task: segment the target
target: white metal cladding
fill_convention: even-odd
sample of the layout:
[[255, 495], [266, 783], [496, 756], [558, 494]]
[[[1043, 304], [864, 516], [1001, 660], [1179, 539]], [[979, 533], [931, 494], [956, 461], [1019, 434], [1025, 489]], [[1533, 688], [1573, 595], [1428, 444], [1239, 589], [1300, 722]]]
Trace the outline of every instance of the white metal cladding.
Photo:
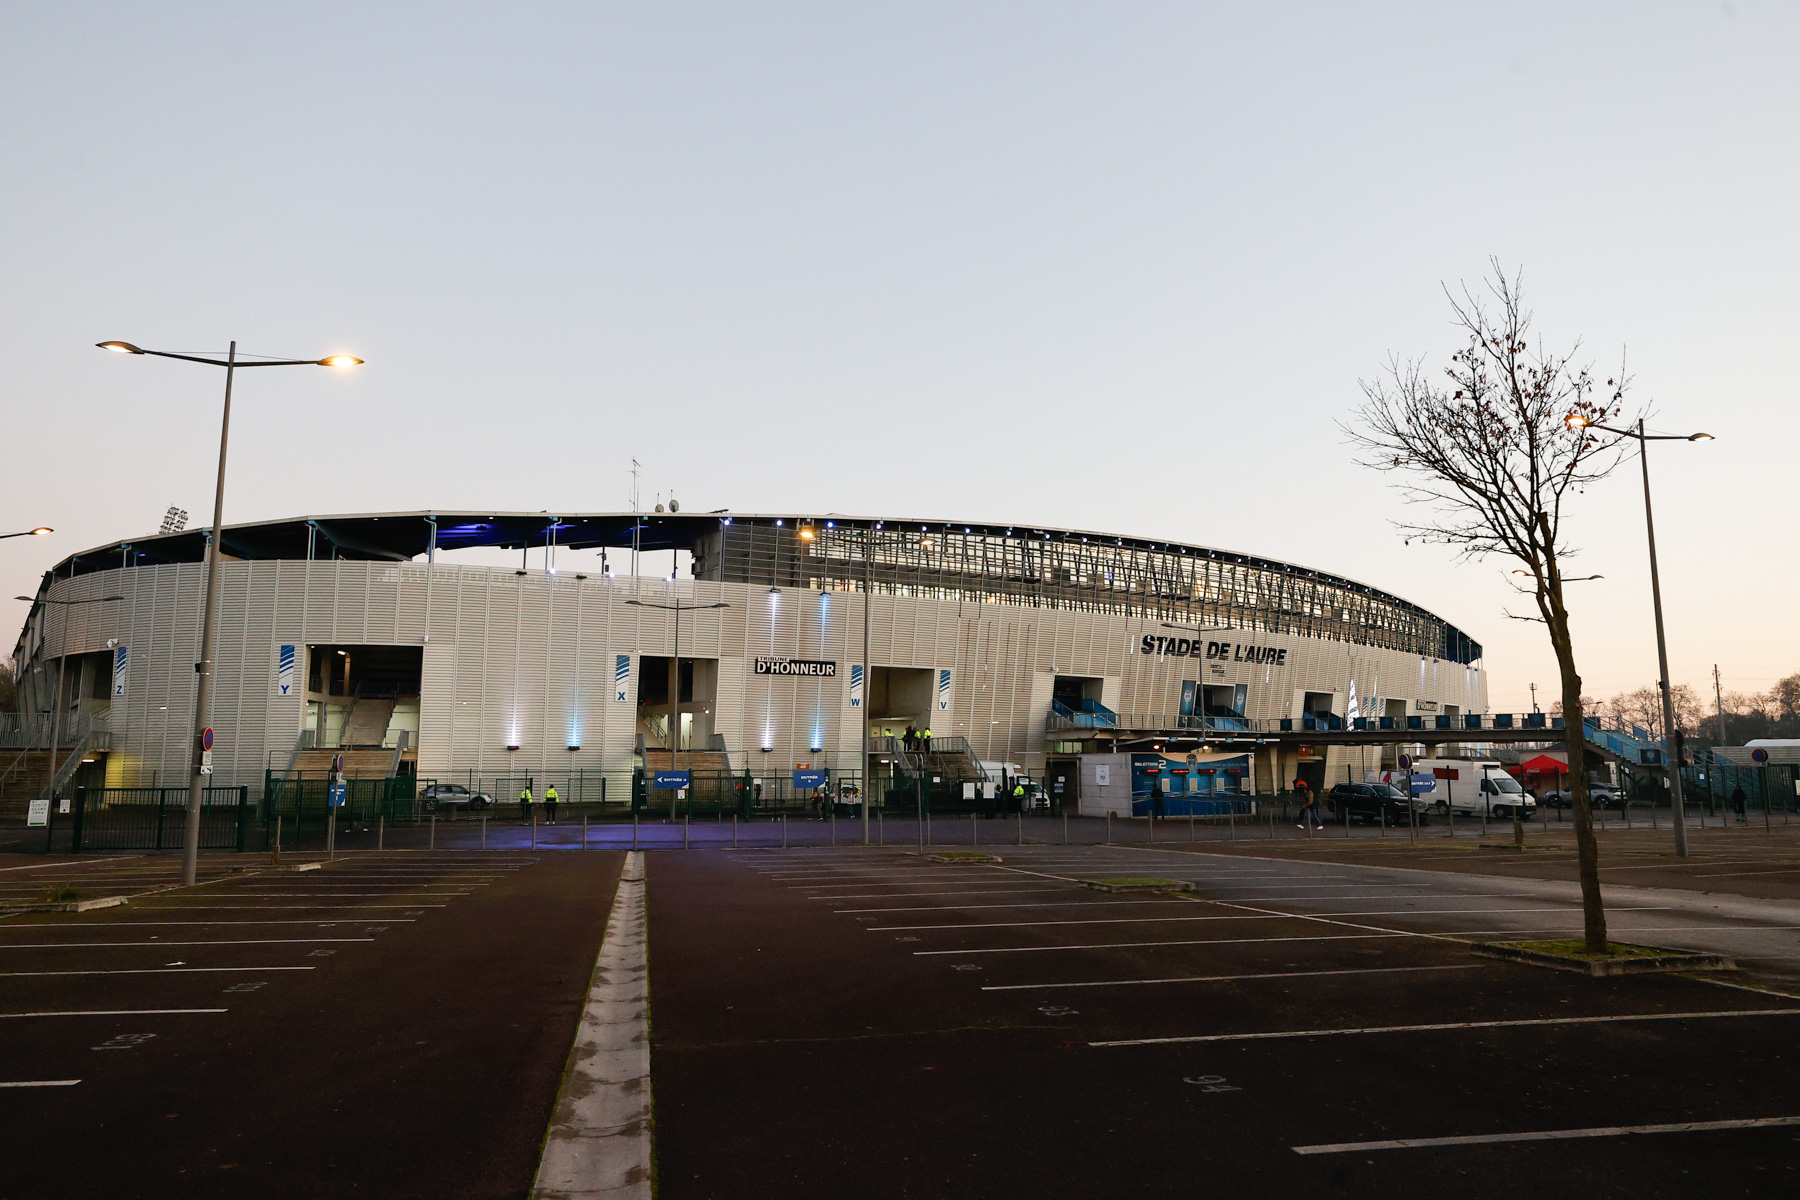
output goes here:
[[[221, 563], [221, 616], [216, 670], [215, 769], [219, 784], [259, 784], [268, 763], [283, 764], [304, 722], [304, 698], [275, 696], [276, 652], [280, 643], [421, 645], [420, 775], [603, 771], [621, 788], [631, 773], [642, 656], [671, 653], [672, 614], [626, 602], [728, 603], [729, 608], [681, 614], [681, 656], [719, 661], [712, 727], [755, 768], [784, 771], [791, 763], [858, 753], [863, 713], [848, 707], [849, 665], [862, 660], [862, 596], [709, 581], [589, 580], [482, 567], [353, 561], [231, 560]], [[1285, 662], [1254, 664], [1143, 654], [1142, 637], [1172, 634], [1155, 621], [1123, 615], [874, 595], [869, 643], [872, 665], [952, 671], [951, 708], [929, 714], [936, 734], [967, 736], [981, 759], [1041, 762], [1051, 684], [1056, 674], [1100, 678], [1106, 704], [1126, 713], [1176, 712], [1183, 680], [1247, 687], [1246, 717], [1295, 717], [1305, 691], [1332, 692], [1339, 708], [1353, 678], [1366, 703], [1394, 697], [1486, 711], [1485, 676], [1477, 669], [1379, 648], [1280, 634], [1215, 635], [1286, 649]], [[120, 602], [63, 608], [43, 623], [49, 654], [102, 652], [114, 637], [131, 647], [131, 682], [110, 713], [115, 736], [108, 780], [121, 785], [183, 779], [187, 770], [202, 565], [182, 564], [105, 570], [54, 583], [52, 600], [123, 596]], [[750, 664], [758, 655], [836, 661], [835, 676], [756, 675]], [[630, 701], [617, 703], [613, 687], [617, 654], [631, 655]]]

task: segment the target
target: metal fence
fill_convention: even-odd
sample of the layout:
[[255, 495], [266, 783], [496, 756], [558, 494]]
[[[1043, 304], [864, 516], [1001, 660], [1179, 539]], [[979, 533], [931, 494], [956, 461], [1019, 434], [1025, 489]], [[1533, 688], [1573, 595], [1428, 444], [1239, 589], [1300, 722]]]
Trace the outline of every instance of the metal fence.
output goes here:
[[[102, 850], [160, 850], [180, 848], [183, 842], [188, 796], [187, 788], [77, 788], [71, 802], [71, 853]], [[247, 787], [207, 788], [202, 794], [199, 849], [206, 850], [246, 850], [252, 812]]]

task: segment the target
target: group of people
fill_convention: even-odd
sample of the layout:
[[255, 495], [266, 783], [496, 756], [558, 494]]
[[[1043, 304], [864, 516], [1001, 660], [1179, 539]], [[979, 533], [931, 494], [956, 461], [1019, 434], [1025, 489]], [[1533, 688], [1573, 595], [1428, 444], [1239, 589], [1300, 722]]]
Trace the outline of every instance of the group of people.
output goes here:
[[[555, 825], [559, 796], [557, 790], [552, 784], [545, 789], [543, 800], [548, 824]], [[534, 801], [533, 792], [528, 782], [519, 795], [520, 817], [521, 822], [529, 822], [531, 818], [531, 807]]]
[[932, 748], [931, 744], [933, 735], [929, 727], [920, 729], [909, 723], [906, 727], [902, 736], [902, 747], [908, 753], [917, 752], [930, 753]]

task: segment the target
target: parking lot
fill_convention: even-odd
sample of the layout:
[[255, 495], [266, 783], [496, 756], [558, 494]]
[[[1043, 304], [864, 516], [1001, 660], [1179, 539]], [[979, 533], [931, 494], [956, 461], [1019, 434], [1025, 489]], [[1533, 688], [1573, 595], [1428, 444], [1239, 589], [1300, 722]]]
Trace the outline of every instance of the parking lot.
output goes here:
[[5, 904], [36, 897], [52, 882], [90, 895], [138, 893], [126, 906], [79, 913], [18, 913], [0, 921], [0, 1110], [10, 1151], [0, 1162], [0, 1195], [12, 1198], [90, 1196], [521, 1196], [528, 1191], [617, 880], [621, 854], [359, 853], [305, 872], [209, 854], [200, 887], [164, 892], [179, 864], [170, 858], [4, 863]]
[[[1800, 1183], [1800, 1076], [1794, 1069], [1800, 995], [1777, 977], [1800, 949], [1799, 921], [1613, 898], [1614, 936], [1662, 943], [1738, 939], [1755, 943], [1754, 971], [1712, 979], [1665, 975], [1605, 979], [1473, 958], [1471, 939], [1569, 936], [1581, 927], [1576, 904], [1513, 880], [1175, 848], [998, 846], [999, 865], [937, 865], [906, 849], [817, 849], [651, 855], [648, 872], [659, 1183], [664, 1197], [875, 1195], [1362, 1195], [1790, 1195]], [[1151, 876], [1195, 883], [1188, 894], [1142, 895], [1091, 891], [1081, 878]]]

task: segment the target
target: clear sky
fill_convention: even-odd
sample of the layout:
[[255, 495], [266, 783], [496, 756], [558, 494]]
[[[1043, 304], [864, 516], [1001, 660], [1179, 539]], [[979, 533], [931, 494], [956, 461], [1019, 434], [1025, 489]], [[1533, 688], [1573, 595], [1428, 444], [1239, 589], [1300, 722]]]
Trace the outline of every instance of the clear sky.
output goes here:
[[[673, 490], [685, 508], [902, 514], [1090, 527], [1254, 551], [1361, 579], [1424, 604], [1485, 643], [1495, 709], [1519, 709], [1556, 678], [1542, 627], [1507, 619], [1503, 563], [1466, 564], [1393, 533], [1402, 505], [1383, 480], [1354, 465], [1337, 425], [1389, 351], [1444, 360], [1455, 345], [1440, 284], [1480, 277], [1490, 255], [1523, 270], [1541, 332], [1558, 343], [1581, 337], [1604, 371], [1624, 353], [1659, 428], [1718, 436], [1652, 454], [1674, 678], [1754, 691], [1799, 668], [1795, 375], [1800, 7], [1778, 3], [1314, 4], [978, 3], [48, 4], [0, 2], [0, 298], [6, 530], [51, 524], [56, 536], [0, 542], [3, 595], [32, 592], [42, 571], [69, 552], [153, 529], [170, 503], [208, 519], [221, 372], [93, 349], [105, 337], [161, 348], [365, 356], [356, 372], [275, 369], [241, 377], [226, 519], [396, 509], [608, 510], [625, 506], [631, 457], [643, 461], [645, 499]], [[1574, 526], [1584, 548], [1576, 633], [1590, 692], [1605, 695], [1655, 678], [1641, 494], [1634, 463], [1583, 501]]]

